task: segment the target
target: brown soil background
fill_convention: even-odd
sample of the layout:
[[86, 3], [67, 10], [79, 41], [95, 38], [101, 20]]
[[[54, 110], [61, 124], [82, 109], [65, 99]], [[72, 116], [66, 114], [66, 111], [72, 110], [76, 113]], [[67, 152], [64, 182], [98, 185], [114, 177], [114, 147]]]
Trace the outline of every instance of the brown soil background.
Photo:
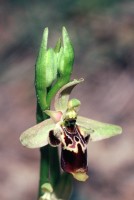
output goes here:
[[64, 5], [64, 11], [60, 10], [58, 4], [53, 4], [51, 1], [46, 3], [42, 1], [30, 3], [30, 0], [26, 3], [19, 2], [1, 1], [0, 16], [0, 55], [1, 53], [0, 62], [0, 133], [0, 200], [32, 200], [37, 199], [37, 195], [39, 167], [39, 153], [38, 149], [34, 150], [23, 148], [19, 142], [19, 137], [22, 131], [35, 124], [35, 111], [36, 107], [35, 103], [34, 80], [34, 66], [42, 34], [43, 28], [49, 26], [50, 33], [49, 40], [49, 46], [55, 43], [59, 36], [63, 25], [67, 27], [70, 36], [74, 45], [76, 56], [72, 78], [78, 78], [83, 77], [86, 81], [73, 90], [72, 96], [80, 99], [82, 104], [79, 114], [96, 120], [120, 125], [123, 129], [123, 134], [110, 139], [94, 143], [89, 143], [88, 150], [89, 172], [90, 179], [85, 183], [81, 183], [74, 181], [74, 189], [71, 200], [134, 200], [134, 113], [134, 13], [134, 5], [133, 1], [124, 1], [105, 8], [94, 9], [81, 7], [71, 7]]

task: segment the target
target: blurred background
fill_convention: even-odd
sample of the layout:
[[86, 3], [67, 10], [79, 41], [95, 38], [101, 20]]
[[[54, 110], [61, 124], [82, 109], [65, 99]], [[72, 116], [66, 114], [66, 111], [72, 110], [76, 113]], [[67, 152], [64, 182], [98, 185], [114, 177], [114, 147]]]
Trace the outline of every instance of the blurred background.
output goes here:
[[61, 33], [62, 26], [66, 27], [72, 40], [75, 51], [75, 60], [72, 78], [84, 78], [85, 82], [74, 89], [72, 96], [80, 99], [82, 103], [80, 113], [82, 115], [99, 121], [117, 124], [123, 127], [123, 135], [95, 143], [89, 143], [88, 150], [89, 172], [89, 180], [85, 183], [80, 183], [74, 180], [74, 189], [70, 200], [134, 200], [134, 133], [134, 66], [134, 0], [89, 0], [54, 0], [1, 0], [0, 5], [0, 106], [0, 200], [36, 200], [38, 187], [39, 161], [39, 150], [30, 150], [21, 146], [19, 139], [21, 132], [35, 124], [35, 111], [36, 107], [35, 103], [34, 78], [34, 67], [44, 28], [49, 26], [49, 47], [54, 46]]

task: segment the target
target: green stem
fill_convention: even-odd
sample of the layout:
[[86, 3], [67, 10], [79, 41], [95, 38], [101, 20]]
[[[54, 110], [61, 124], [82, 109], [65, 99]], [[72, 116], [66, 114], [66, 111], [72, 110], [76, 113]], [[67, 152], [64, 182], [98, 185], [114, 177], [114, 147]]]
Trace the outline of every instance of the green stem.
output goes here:
[[60, 169], [59, 165], [60, 167], [59, 163], [60, 165], [59, 160], [58, 149], [56, 146], [55, 148], [50, 146], [49, 152], [50, 162], [50, 171], [51, 175], [50, 177], [50, 181], [54, 188], [57, 183], [59, 179], [60, 175]]
[[38, 102], [37, 102], [36, 115], [36, 122], [38, 123], [42, 122], [44, 118], [43, 115], [42, 111]]
[[40, 148], [40, 174], [39, 187], [38, 196], [39, 198], [42, 194], [43, 195], [41, 188], [41, 186], [45, 183], [50, 182], [53, 186], [54, 187], [56, 186], [56, 182], [57, 183], [60, 176], [59, 159], [58, 152], [58, 148], [54, 148], [48, 145], [49, 146], [47, 146]]
[[[58, 148], [54, 148], [48, 145], [41, 148], [40, 149], [40, 176], [39, 185], [38, 196], [39, 198], [42, 194], [43, 195], [41, 188], [42, 185], [47, 182], [52, 182], [50, 183], [54, 186], [56, 183], [60, 175], [59, 159], [58, 152]], [[41, 119], [47, 119], [48, 117], [49, 116], [44, 117], [40, 108], [39, 104], [37, 104], [37, 121], [38, 123], [44, 120]]]
[[[49, 182], [49, 154], [48, 156], [49, 152], [48, 154], [49, 150], [49, 146], [47, 144], [47, 146], [40, 148], [40, 178], [39, 183], [38, 196], [39, 198], [42, 194], [41, 187], [45, 182]], [[49, 118], [48, 117], [43, 115], [42, 111], [38, 102], [37, 101], [37, 106], [36, 117], [37, 123], [39, 123], [45, 119]]]
[[44, 183], [49, 182], [49, 168], [50, 162], [48, 154], [49, 150], [49, 146], [47, 144], [47, 146], [40, 148], [40, 174], [39, 187], [38, 196], [39, 198], [42, 194], [43, 195], [41, 188], [41, 187]]
[[67, 200], [70, 198], [72, 191], [72, 185], [73, 187], [72, 179], [72, 175], [64, 172], [61, 176], [59, 181], [59, 185], [58, 183], [55, 188], [55, 193], [58, 194], [56, 195], [62, 199]]

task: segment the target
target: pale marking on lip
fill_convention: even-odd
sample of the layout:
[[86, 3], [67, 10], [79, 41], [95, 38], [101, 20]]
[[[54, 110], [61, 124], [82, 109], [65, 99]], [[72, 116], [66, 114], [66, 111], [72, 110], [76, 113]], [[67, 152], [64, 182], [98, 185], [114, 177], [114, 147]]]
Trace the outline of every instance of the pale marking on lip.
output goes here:
[[[72, 134], [70, 131], [66, 130], [66, 127], [63, 127], [63, 132], [65, 133], [62, 135], [61, 136], [62, 140], [63, 148], [64, 149], [75, 152], [76, 153], [78, 153], [78, 143], [81, 147], [83, 152], [84, 153], [87, 148], [87, 144], [84, 142], [82, 137], [77, 129], [78, 127], [76, 128], [75, 126], [75, 130], [73, 134], [73, 131]], [[67, 137], [72, 141], [72, 143], [68, 145], [66, 144], [65, 137], [66, 136]], [[71, 134], [73, 135], [74, 133], [74, 138], [72, 139], [69, 135], [70, 133], [71, 136]], [[79, 141], [76, 141], [75, 139], [76, 135], [78, 137]], [[66, 135], [64, 136], [64, 134]]]

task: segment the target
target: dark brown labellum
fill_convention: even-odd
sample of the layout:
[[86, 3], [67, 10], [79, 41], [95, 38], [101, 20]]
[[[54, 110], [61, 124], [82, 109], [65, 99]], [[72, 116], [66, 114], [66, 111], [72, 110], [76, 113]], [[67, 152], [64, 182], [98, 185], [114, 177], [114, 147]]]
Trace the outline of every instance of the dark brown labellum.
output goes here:
[[54, 135], [54, 131], [52, 129], [49, 133], [49, 141], [52, 146], [58, 146], [60, 144], [60, 140]]
[[87, 164], [87, 142], [89, 138], [89, 137], [84, 138], [75, 122], [73, 124], [72, 120], [71, 122], [68, 122], [68, 125], [62, 127], [64, 136], [64, 142], [62, 143], [61, 162], [61, 166], [63, 170], [69, 173], [72, 173], [81, 170], [79, 171], [87, 172], [88, 169]]

